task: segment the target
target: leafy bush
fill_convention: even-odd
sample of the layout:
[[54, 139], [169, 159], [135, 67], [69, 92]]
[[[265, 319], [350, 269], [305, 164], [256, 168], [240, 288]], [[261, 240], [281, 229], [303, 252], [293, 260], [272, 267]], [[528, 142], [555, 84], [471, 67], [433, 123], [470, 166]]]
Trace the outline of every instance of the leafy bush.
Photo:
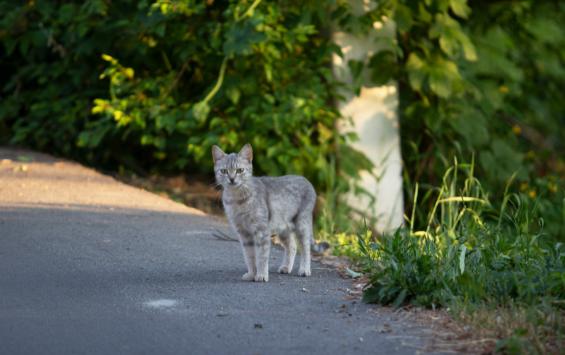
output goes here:
[[355, 177], [359, 170], [370, 168], [370, 163], [362, 155], [345, 146], [346, 137], [337, 133], [334, 127], [339, 115], [332, 103], [336, 97], [330, 62], [334, 48], [324, 30], [330, 21], [321, 2], [265, 2], [113, 1], [91, 0], [77, 3], [55, 2], [1, 3], [0, 10], [7, 15], [0, 20], [0, 36], [6, 56], [1, 59], [3, 85], [0, 112], [0, 137], [21, 144], [86, 161], [91, 164], [113, 169], [121, 166], [138, 172], [157, 171], [164, 173], [173, 171], [208, 172], [211, 166], [209, 153], [212, 143], [231, 151], [238, 149], [246, 142], [251, 142], [257, 152], [256, 167], [259, 174], [301, 173], [323, 189], [331, 171], [330, 159], [338, 151], [350, 164], [340, 171], [338, 179]]

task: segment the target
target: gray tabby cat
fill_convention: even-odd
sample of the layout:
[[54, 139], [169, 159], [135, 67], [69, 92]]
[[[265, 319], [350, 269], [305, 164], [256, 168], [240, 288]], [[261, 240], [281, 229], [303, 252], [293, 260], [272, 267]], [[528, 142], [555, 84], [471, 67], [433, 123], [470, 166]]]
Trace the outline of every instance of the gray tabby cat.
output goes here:
[[278, 177], [253, 177], [252, 172], [252, 164], [253, 154], [251, 145], [246, 144], [239, 153], [226, 154], [217, 146], [213, 146], [212, 151], [216, 181], [223, 187], [222, 200], [229, 223], [238, 235], [243, 250], [248, 272], [242, 276], [242, 280], [262, 282], [267, 282], [269, 277], [268, 270], [271, 236], [277, 234], [285, 250], [282, 265], [278, 268], [279, 273], [291, 273], [297, 250], [295, 235], [299, 241], [302, 250], [298, 275], [303, 276], [311, 276], [311, 258], [310, 249], [313, 239], [312, 216], [317, 194], [310, 182], [305, 177], [289, 175]]

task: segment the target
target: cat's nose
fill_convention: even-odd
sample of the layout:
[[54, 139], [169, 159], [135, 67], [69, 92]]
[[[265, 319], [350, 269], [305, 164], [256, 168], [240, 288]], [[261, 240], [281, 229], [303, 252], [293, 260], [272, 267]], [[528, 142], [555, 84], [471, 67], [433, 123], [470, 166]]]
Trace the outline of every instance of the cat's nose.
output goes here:
[[230, 177], [229, 178], [230, 184], [234, 184], [235, 181], [234, 178]]

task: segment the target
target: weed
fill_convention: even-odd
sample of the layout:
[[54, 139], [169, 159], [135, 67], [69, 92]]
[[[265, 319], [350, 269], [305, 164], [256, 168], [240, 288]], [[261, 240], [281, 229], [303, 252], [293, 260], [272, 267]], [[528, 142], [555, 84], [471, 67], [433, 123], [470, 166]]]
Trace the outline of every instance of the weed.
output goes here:
[[[406, 226], [389, 235], [373, 238], [365, 231], [359, 232], [356, 249], [347, 250], [349, 254], [357, 251], [360, 264], [369, 276], [370, 282], [364, 294], [364, 301], [400, 306], [408, 303], [432, 308], [449, 307], [460, 311], [460, 318], [473, 322], [481, 319], [481, 313], [489, 319], [476, 324], [494, 330], [502, 340], [497, 344], [499, 350], [510, 352], [519, 349], [528, 352], [543, 352], [556, 348], [551, 345], [563, 340], [563, 301], [565, 294], [565, 253], [562, 243], [544, 232], [544, 222], [538, 215], [539, 202], [526, 195], [510, 192], [511, 180], [499, 205], [492, 204], [473, 172], [474, 164], [460, 164], [456, 163], [445, 172], [440, 188], [434, 189], [435, 200], [422, 228], [416, 231], [416, 206], [413, 210]], [[419, 188], [416, 184], [413, 207], [417, 205]], [[471, 310], [480, 310], [475, 316]]]

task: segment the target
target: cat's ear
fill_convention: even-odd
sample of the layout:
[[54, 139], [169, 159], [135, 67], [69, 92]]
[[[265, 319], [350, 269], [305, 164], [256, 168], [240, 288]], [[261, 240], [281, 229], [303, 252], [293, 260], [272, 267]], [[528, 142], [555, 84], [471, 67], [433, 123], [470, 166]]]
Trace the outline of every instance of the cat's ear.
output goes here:
[[248, 160], [250, 162], [252, 162], [253, 157], [253, 153], [251, 145], [248, 143], [244, 145], [238, 154], [241, 157]]
[[215, 163], [225, 157], [226, 154], [216, 145], [213, 145], [212, 150], [212, 154], [214, 162]]

